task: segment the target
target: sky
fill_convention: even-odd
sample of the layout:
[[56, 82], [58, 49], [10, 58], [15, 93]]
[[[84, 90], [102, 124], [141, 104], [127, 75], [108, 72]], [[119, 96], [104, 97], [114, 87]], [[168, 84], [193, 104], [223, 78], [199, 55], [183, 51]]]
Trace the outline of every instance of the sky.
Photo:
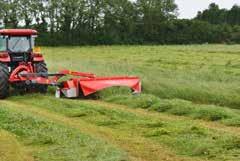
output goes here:
[[229, 9], [235, 4], [236, 4], [240, 5], [240, 0], [175, 0], [176, 4], [177, 4], [179, 9], [178, 14], [179, 12], [179, 18], [192, 18], [196, 16], [198, 11], [202, 11], [208, 8], [209, 4], [213, 2], [217, 3], [218, 4], [220, 8], [225, 8]]

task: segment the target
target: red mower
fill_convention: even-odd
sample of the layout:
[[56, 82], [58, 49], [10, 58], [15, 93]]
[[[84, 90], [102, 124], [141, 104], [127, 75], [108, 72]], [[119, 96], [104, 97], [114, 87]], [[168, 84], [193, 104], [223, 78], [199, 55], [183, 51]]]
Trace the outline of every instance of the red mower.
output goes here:
[[[87, 96], [92, 94], [103, 89], [115, 86], [124, 86], [128, 87], [132, 89], [134, 93], [141, 93], [141, 83], [139, 77], [98, 77], [91, 73], [86, 73], [78, 72], [67, 70], [63, 70], [57, 73], [49, 74], [47, 67], [44, 61], [43, 55], [38, 51], [34, 51], [34, 40], [37, 36], [37, 31], [29, 29], [4, 29], [0, 31], [0, 99], [6, 98], [9, 94], [9, 90], [10, 86], [14, 88], [23, 92], [30, 92], [46, 93], [49, 86], [53, 86], [57, 87], [56, 96], [59, 97], [63, 95], [68, 98], [73, 98], [81, 96], [79, 95]], [[67, 75], [71, 75], [73, 77], [66, 81], [59, 81], [59, 79]]]

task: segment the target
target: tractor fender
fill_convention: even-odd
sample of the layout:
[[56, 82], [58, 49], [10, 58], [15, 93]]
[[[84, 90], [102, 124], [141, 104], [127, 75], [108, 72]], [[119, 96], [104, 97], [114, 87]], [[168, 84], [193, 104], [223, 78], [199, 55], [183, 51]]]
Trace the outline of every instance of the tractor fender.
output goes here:
[[11, 61], [9, 54], [6, 52], [0, 52], [0, 62], [2, 62], [6, 63]]
[[33, 53], [32, 55], [34, 63], [35, 62], [40, 62], [44, 61], [44, 58], [42, 54], [38, 53]]

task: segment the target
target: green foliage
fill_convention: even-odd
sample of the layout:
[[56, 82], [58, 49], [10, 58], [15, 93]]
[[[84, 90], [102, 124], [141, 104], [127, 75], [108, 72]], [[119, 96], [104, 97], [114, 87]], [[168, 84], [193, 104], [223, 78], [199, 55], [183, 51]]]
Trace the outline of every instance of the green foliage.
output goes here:
[[212, 24], [224, 24], [226, 23], [232, 25], [240, 25], [240, 6], [236, 5], [236, 4], [229, 10], [224, 9], [220, 9], [218, 5], [216, 3], [212, 3], [208, 6], [210, 7], [202, 12], [198, 12], [196, 19], [206, 21]]
[[139, 0], [135, 1], [125, 0], [65, 0], [53, 0], [49, 1], [41, 0], [6, 0], [0, 2], [0, 22], [2, 22], [5, 28], [34, 28], [38, 30], [41, 36], [37, 39], [39, 45], [85, 45], [108, 44], [187, 44], [210, 43], [239, 43], [239, 6], [235, 5], [231, 10], [219, 9], [218, 5], [212, 4], [203, 13], [199, 12], [196, 18], [191, 20], [177, 19], [177, 6], [174, 0]]

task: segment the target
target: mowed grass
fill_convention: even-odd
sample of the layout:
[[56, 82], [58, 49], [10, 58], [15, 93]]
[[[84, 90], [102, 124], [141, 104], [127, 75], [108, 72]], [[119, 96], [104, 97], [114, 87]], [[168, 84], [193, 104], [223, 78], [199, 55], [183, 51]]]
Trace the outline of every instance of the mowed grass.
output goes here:
[[[85, 160], [105, 160], [110, 161], [123, 160], [127, 160], [126, 154], [122, 151], [114, 147], [109, 145], [101, 139], [95, 139], [89, 136], [84, 134], [79, 130], [75, 129], [43, 117], [35, 115], [27, 111], [22, 111], [20, 107], [6, 104], [7, 103], [2, 102], [0, 106], [0, 128], [10, 133], [9, 135], [5, 135], [0, 132], [0, 161], [24, 161], [39, 160], [44, 161], [55, 160], [59, 161], [66, 160], [70, 161]], [[29, 158], [26, 158], [24, 154], [24, 148], [28, 151]], [[15, 135], [17, 139], [13, 137]], [[19, 147], [21, 143], [22, 147]]]
[[[20, 105], [20, 110], [21, 108], [24, 112], [23, 105], [31, 111], [40, 111], [43, 109], [53, 113], [59, 114], [67, 118], [71, 121], [77, 123], [79, 122], [80, 128], [87, 127], [91, 130], [91, 126], [95, 128], [96, 136], [102, 133], [106, 135], [110, 135], [120, 144], [131, 148], [138, 153], [147, 153], [147, 158], [142, 158], [149, 160], [161, 160], [162, 155], [166, 155], [163, 149], [157, 148], [152, 150], [157, 152], [158, 156], [151, 156], [152, 152], [150, 146], [152, 144], [159, 145], [168, 151], [178, 156], [176, 160], [191, 158], [194, 160], [203, 160], [207, 159], [212, 160], [239, 160], [240, 158], [239, 151], [240, 153], [240, 140], [239, 136], [240, 132], [236, 133], [232, 132], [228, 133], [225, 131], [219, 131], [216, 129], [210, 129], [202, 125], [196, 121], [190, 121], [187, 119], [182, 119], [167, 117], [160, 115], [141, 115], [132, 111], [125, 109], [118, 108], [117, 104], [111, 108], [99, 102], [84, 101], [78, 100], [67, 100], [63, 99], [59, 100], [52, 97], [48, 98], [47, 96], [33, 95], [27, 100], [22, 97], [16, 97], [11, 99], [11, 103], [6, 103], [6, 105], [11, 105], [16, 108]], [[137, 144], [137, 149], [133, 147]], [[38, 102], [39, 99], [44, 101]], [[140, 146], [144, 143], [143, 147]]]
[[17, 141], [16, 136], [13, 135], [6, 131], [2, 130], [0, 130], [0, 160], [3, 161], [24, 161], [28, 160], [28, 161], [32, 160], [31, 156], [28, 155], [26, 151], [24, 146], [20, 145], [21, 144]]
[[209, 121], [219, 122], [228, 126], [233, 126], [240, 127], [240, 111], [238, 110], [233, 110], [226, 107], [224, 107], [213, 105], [199, 104], [195, 104], [192, 102], [180, 99], [162, 99], [157, 97], [153, 95], [148, 95], [144, 94], [140, 96], [128, 95], [120, 95], [112, 96], [105, 98], [105, 101], [111, 102], [119, 104], [126, 105], [133, 108], [141, 108], [154, 111], [171, 114], [179, 116], [187, 116], [192, 118], [193, 119], [200, 119], [204, 120]]
[[[140, 95], [131, 95], [129, 89], [116, 87], [99, 92], [100, 100], [62, 99], [55, 99], [52, 87], [48, 95], [30, 94], [23, 96], [13, 96], [4, 101], [0, 101], [0, 127], [10, 140], [13, 145], [7, 148], [8, 143], [2, 141], [0, 136], [0, 155], [2, 146], [6, 147], [15, 158], [28, 158], [22, 160], [71, 160], [75, 161], [82, 160], [147, 160], [151, 161], [166, 160], [240, 160], [240, 89], [239, 85], [240, 75], [240, 45], [195, 45], [191, 46], [110, 46], [88, 47], [42, 47], [43, 52], [50, 71], [55, 72], [63, 69], [67, 69], [85, 72], [92, 72], [101, 76], [132, 75], [141, 77], [144, 92]], [[18, 156], [10, 150], [15, 146]], [[12, 157], [6, 153], [5, 160]]]

